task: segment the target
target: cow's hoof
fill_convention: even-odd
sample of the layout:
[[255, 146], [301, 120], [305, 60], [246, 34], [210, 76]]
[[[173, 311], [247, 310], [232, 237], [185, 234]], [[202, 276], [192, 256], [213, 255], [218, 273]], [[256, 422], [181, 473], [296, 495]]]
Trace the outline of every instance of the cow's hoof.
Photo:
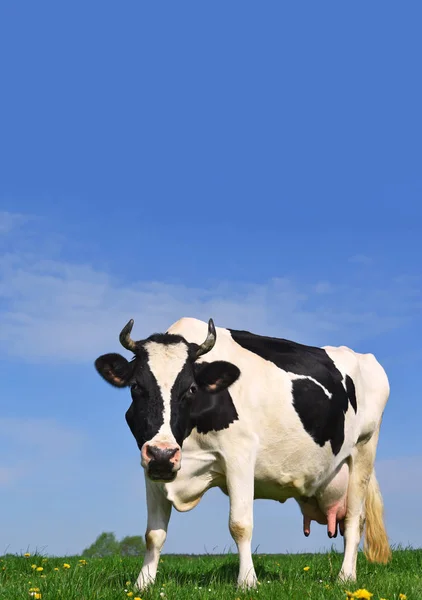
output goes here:
[[257, 587], [259, 583], [257, 579], [255, 574], [252, 575], [242, 579], [238, 578], [238, 588], [243, 590], [248, 589], [253, 589]]
[[354, 573], [349, 573], [342, 571], [341, 570], [337, 578], [339, 581], [343, 583], [352, 582], [356, 581], [356, 574]]
[[154, 580], [150, 577], [140, 574], [137, 579], [135, 586], [138, 591], [141, 592], [145, 591], [148, 587], [154, 584]]

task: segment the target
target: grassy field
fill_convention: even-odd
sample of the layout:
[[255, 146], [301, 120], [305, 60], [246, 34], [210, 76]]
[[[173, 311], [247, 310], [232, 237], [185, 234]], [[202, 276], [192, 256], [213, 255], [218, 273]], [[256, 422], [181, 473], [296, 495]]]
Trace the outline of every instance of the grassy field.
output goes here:
[[[181, 599], [237, 599], [342, 600], [347, 597], [345, 589], [354, 592], [360, 588], [373, 593], [372, 600], [422, 600], [422, 550], [396, 550], [390, 565], [382, 566], [367, 563], [363, 555], [359, 555], [357, 584], [341, 585], [335, 581], [341, 562], [341, 553], [289, 555], [255, 555], [254, 560], [260, 584], [256, 590], [242, 592], [236, 589], [236, 582], [238, 562], [235, 554], [220, 556], [187, 556], [163, 555], [156, 584], [144, 594], [136, 592], [133, 585], [141, 565], [141, 558], [118, 558], [91, 559], [84, 564], [79, 557], [47, 558], [37, 555], [27, 557], [5, 556], [0, 559], [0, 600], [20, 600], [32, 598], [46, 600], [113, 600], [135, 598], [164, 600]], [[370, 598], [364, 593], [355, 597]]]

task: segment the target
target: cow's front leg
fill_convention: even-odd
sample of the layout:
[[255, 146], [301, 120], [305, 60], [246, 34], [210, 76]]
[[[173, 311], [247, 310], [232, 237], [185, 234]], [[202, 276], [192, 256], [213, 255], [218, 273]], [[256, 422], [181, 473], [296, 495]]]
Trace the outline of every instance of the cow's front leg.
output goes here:
[[152, 482], [145, 476], [147, 507], [147, 528], [145, 537], [146, 545], [146, 551], [143, 566], [139, 574], [137, 581], [137, 587], [142, 590], [155, 581], [160, 554], [166, 538], [168, 524], [170, 517], [172, 505], [166, 498], [161, 485]]
[[230, 503], [229, 530], [237, 546], [239, 557], [239, 565], [238, 586], [246, 588], [256, 587], [257, 580], [252, 559], [251, 546], [253, 527], [254, 477], [249, 465], [247, 468], [239, 467], [238, 473], [227, 473], [227, 486], [229, 495]]

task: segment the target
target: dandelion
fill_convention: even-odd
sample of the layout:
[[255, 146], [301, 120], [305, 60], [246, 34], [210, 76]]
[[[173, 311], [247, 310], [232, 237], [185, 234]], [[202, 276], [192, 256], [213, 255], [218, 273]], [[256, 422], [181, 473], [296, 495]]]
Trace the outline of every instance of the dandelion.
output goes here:
[[28, 558], [32, 555], [31, 554], [27, 552], [27, 553], [24, 554], [25, 559], [26, 558]]
[[36, 600], [40, 600], [42, 598], [42, 594], [40, 593], [35, 593], [34, 597], [35, 599]]
[[59, 571], [59, 569], [60, 568], [56, 567], [55, 566], [54, 571]]
[[358, 590], [354, 592], [354, 594], [350, 597], [362, 600], [370, 600], [370, 598], [374, 595], [365, 589], [358, 589]]
[[80, 559], [79, 562], [80, 566], [83, 566], [87, 564], [87, 561], [84, 559]]
[[37, 567], [37, 565], [36, 564], [32, 564], [31, 567], [32, 569], [36, 569]]
[[136, 597], [132, 600], [143, 600], [139, 597]]
[[36, 570], [37, 572], [41, 572], [45, 569], [44, 568], [40, 566], [41, 567], [37, 567]]
[[134, 596], [133, 595], [133, 592], [129, 591], [131, 592], [127, 592], [127, 596], [130, 597]]
[[302, 569], [307, 572], [308, 571], [310, 570], [310, 567], [308, 566], [306, 566]]
[[407, 600], [407, 596], [404, 594], [400, 593], [399, 596], [399, 600]]
[[41, 589], [37, 587], [34, 587], [30, 588], [29, 592], [32, 593], [39, 592], [40, 590]]
[[67, 563], [64, 563], [63, 566], [65, 569], [70, 569], [71, 567], [71, 565]]

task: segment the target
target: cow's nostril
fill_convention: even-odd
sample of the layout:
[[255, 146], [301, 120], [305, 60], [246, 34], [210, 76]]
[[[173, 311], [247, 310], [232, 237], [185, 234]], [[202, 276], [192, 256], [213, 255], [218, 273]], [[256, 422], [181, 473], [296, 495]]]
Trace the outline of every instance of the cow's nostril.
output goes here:
[[152, 460], [158, 460], [160, 457], [161, 450], [158, 448], [153, 446], [149, 446], [148, 444], [146, 451], [148, 458], [150, 458]]
[[155, 446], [147, 445], [146, 450], [146, 454], [149, 459], [155, 461], [160, 462], [164, 462], [168, 461], [175, 456], [179, 449], [177, 448], [162, 448]]

